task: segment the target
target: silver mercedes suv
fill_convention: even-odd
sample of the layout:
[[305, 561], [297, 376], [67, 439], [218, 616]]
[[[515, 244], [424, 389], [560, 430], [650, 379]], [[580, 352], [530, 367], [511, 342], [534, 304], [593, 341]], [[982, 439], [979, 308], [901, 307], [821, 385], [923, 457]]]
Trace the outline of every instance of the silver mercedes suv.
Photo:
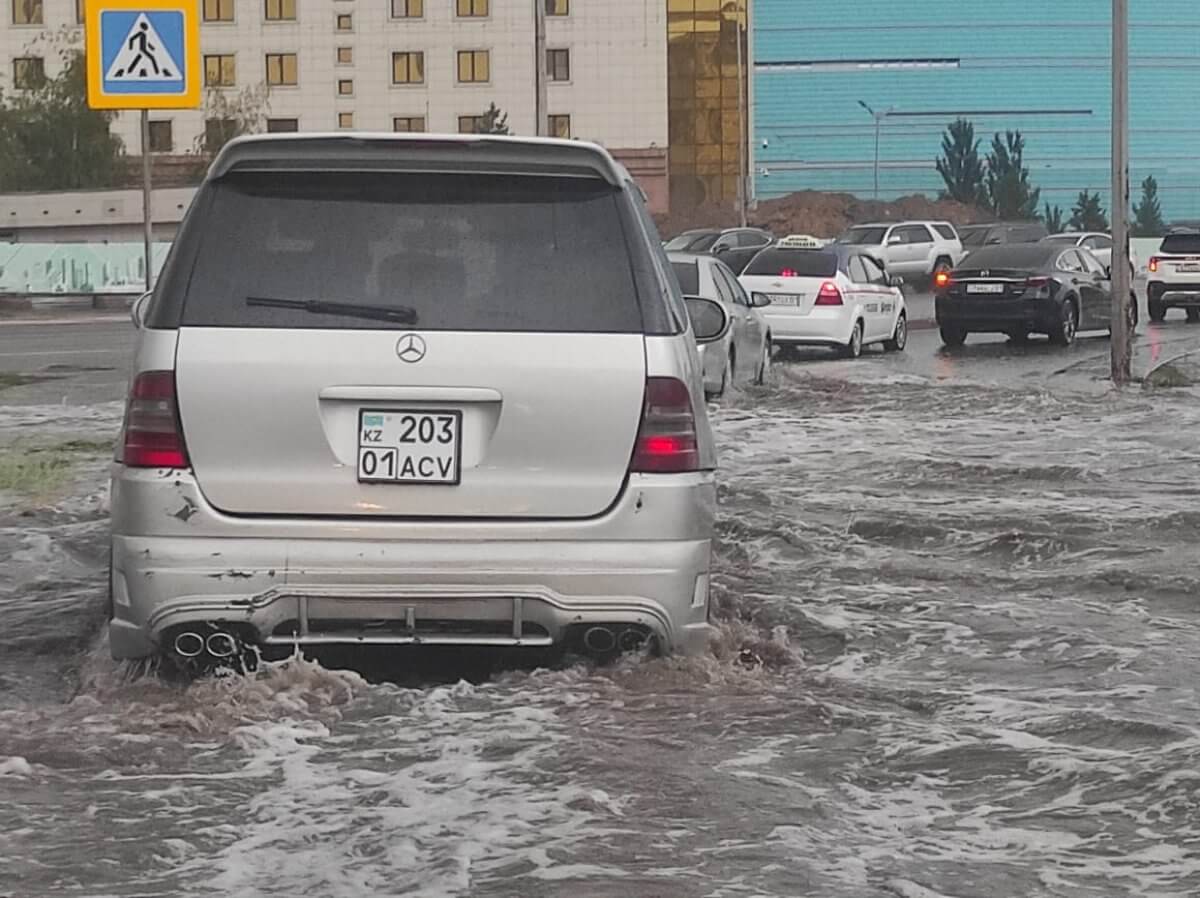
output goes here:
[[118, 660], [164, 656], [191, 665], [214, 664], [258, 647], [341, 645], [571, 646], [600, 657], [650, 643], [667, 653], [699, 651], [706, 644], [715, 459], [690, 319], [638, 187], [603, 149], [583, 142], [418, 135], [276, 135], [235, 140], [217, 157], [180, 230], [155, 291], [133, 309], [140, 332], [112, 487], [111, 651]]

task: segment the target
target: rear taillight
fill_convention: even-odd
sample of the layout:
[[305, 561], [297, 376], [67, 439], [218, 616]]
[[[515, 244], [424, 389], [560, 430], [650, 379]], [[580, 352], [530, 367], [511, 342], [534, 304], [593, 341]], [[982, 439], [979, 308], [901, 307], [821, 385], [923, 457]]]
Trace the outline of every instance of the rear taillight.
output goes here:
[[951, 283], [951, 277], [949, 272], [945, 271], [937, 271], [934, 276], [934, 287], [937, 289], [945, 289], [949, 287]]
[[1026, 281], [1026, 287], [1032, 289], [1041, 289], [1049, 286], [1051, 280], [1047, 277], [1029, 277]]
[[650, 377], [646, 382], [643, 413], [630, 470], [635, 473], [679, 473], [699, 470], [699, 456], [695, 418], [690, 391], [682, 381], [674, 378]]
[[178, 413], [174, 371], [152, 371], [141, 373], [136, 376], [131, 387], [126, 412], [121, 462], [130, 467], [157, 468], [186, 468], [189, 463]]
[[1153, 273], [1157, 272], [1159, 268], [1160, 260], [1158, 257], [1150, 257], [1148, 268], [1149, 272]]
[[831, 281], [825, 281], [821, 286], [815, 301], [815, 306], [839, 306], [843, 305], [843, 300], [841, 292], [837, 285]]

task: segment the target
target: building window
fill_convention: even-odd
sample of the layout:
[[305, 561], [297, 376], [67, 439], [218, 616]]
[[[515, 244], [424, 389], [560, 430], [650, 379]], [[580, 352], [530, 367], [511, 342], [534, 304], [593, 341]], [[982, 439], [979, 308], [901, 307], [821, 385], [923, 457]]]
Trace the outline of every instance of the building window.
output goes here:
[[21, 90], [36, 89], [45, 82], [44, 60], [40, 57], [21, 57], [13, 59], [13, 87]]
[[344, 129], [352, 129], [354, 126], [354, 116], [352, 112], [343, 112], [338, 114], [338, 127]]
[[204, 70], [205, 86], [210, 87], [230, 87], [235, 85], [236, 81], [235, 56], [231, 54], [224, 54], [220, 55], [204, 55]]
[[267, 54], [266, 63], [267, 83], [272, 86], [294, 86], [298, 84], [297, 57], [295, 53], [289, 54]]
[[207, 22], [232, 22], [234, 18], [234, 0], [204, 0], [203, 7], [203, 20]]
[[571, 119], [570, 115], [564, 114], [552, 115], [547, 116], [548, 130], [548, 135], [554, 138], [571, 139]]
[[43, 0], [12, 0], [13, 25], [44, 25]]
[[214, 118], [205, 120], [204, 146], [207, 152], [212, 153], [219, 151], [224, 144], [233, 139], [238, 134], [238, 124], [236, 119], [228, 118]]
[[486, 116], [481, 115], [458, 116], [458, 131], [462, 134], [472, 134], [481, 133], [486, 126]]
[[352, 79], [340, 79], [337, 84], [337, 91], [339, 96], [353, 96], [354, 90], [354, 83]]
[[266, 129], [268, 133], [290, 133], [299, 131], [299, 122], [297, 118], [268, 118], [266, 124]]
[[458, 51], [457, 56], [458, 69], [457, 80], [461, 83], [482, 83], [490, 80], [490, 67], [489, 50], [469, 50], [467, 51]]
[[471, 17], [487, 17], [489, 14], [489, 0], [456, 0], [456, 13], [458, 17], [468, 18]]
[[402, 116], [393, 118], [393, 131], [403, 133], [424, 133], [426, 129], [425, 117], [421, 116]]
[[392, 0], [392, 18], [419, 18], [423, 17], [423, 0]]
[[336, 30], [342, 32], [348, 32], [353, 30], [353, 23], [352, 14], [345, 13], [336, 15]]
[[349, 65], [353, 64], [353, 48], [347, 46], [337, 47], [336, 60], [338, 65]]
[[392, 56], [393, 74], [392, 80], [394, 84], [419, 84], [424, 83], [424, 53], [420, 51], [408, 51], [404, 52], [394, 52]]
[[546, 12], [546, 16], [567, 16], [569, 13], [569, 0], [545, 0]]
[[170, 153], [173, 149], [173, 129], [171, 120], [153, 120], [149, 123], [149, 149], [151, 153]]
[[296, 8], [296, 0], [265, 0], [266, 5], [265, 12], [265, 18], [269, 21], [293, 21], [297, 19]]
[[570, 51], [566, 49], [547, 49], [547, 73], [550, 81], [563, 82], [570, 81]]

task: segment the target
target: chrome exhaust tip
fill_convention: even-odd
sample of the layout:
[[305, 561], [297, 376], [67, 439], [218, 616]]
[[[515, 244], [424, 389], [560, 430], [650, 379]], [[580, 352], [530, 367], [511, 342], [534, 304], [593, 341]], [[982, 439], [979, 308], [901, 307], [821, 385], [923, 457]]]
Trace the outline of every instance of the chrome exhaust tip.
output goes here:
[[200, 655], [205, 649], [205, 640], [200, 634], [186, 630], [174, 639], [173, 647], [176, 654], [184, 658], [194, 658]]
[[619, 647], [622, 652], [634, 652], [643, 648], [647, 640], [646, 634], [640, 630], [635, 628], [627, 628], [621, 632], [618, 641]]
[[215, 658], [221, 659], [228, 658], [236, 654], [238, 650], [238, 641], [231, 633], [219, 631], [210, 635], [206, 642], [206, 647], [209, 654]]
[[612, 630], [607, 627], [599, 626], [593, 626], [585, 632], [583, 641], [586, 648], [592, 653], [603, 654], [611, 652], [616, 646], [616, 637]]

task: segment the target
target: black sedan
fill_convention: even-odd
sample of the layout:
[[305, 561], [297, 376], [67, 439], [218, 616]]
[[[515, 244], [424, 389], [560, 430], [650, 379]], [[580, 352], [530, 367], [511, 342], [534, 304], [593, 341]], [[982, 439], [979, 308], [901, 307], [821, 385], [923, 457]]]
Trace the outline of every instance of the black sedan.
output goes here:
[[[1046, 333], [1055, 344], [1071, 345], [1080, 331], [1111, 330], [1111, 284], [1108, 271], [1088, 250], [1048, 243], [988, 246], [971, 253], [950, 274], [939, 274], [935, 286], [936, 317], [944, 344], [952, 347], [961, 346], [970, 333], [1004, 333], [1015, 341], [1024, 341], [1030, 333]], [[1136, 326], [1136, 298], [1131, 303], [1131, 326]]]

